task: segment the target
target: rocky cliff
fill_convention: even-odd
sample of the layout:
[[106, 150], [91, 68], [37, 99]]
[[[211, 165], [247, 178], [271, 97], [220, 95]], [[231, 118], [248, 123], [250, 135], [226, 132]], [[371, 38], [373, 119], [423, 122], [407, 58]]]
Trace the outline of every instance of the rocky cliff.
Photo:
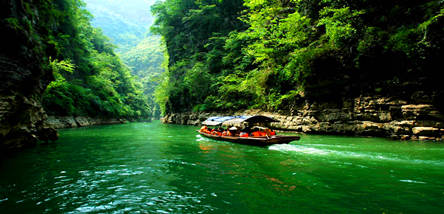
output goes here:
[[57, 134], [55, 130], [44, 124], [47, 117], [41, 105], [41, 95], [47, 83], [48, 79], [43, 77], [45, 72], [37, 68], [33, 68], [29, 64], [22, 61], [8, 57], [0, 56], [0, 74], [2, 81], [0, 87], [0, 149], [15, 149], [26, 146], [35, 144], [39, 140], [53, 140], [57, 139]]
[[47, 120], [46, 121], [47, 126], [52, 127], [57, 129], [66, 128], [74, 128], [81, 127], [98, 125], [115, 124], [121, 124], [127, 122], [126, 120], [120, 119], [95, 118], [79, 116], [73, 117], [75, 116], [49, 116]]
[[47, 50], [41, 35], [46, 32], [39, 32], [39, 26], [41, 23], [37, 15], [39, 10], [34, 5], [39, 5], [39, 1], [17, 1], [7, 0], [0, 3], [0, 32], [2, 32], [2, 38], [0, 41], [0, 77], [1, 81], [0, 88], [0, 152], [11, 149], [15, 149], [34, 144], [39, 140], [53, 140], [57, 139], [57, 133], [54, 129], [45, 126], [46, 115], [41, 105], [41, 96], [47, 85], [52, 79], [52, 72], [44, 66], [47, 59]]
[[324, 102], [320, 103], [316, 102], [305, 101], [295, 107], [291, 113], [283, 114], [253, 110], [227, 113], [223, 114], [219, 113], [183, 113], [166, 115], [162, 120], [165, 123], [172, 123], [192, 125], [198, 125], [204, 120], [210, 116], [221, 115], [252, 115], [259, 114], [271, 116], [281, 122], [271, 124], [275, 129], [296, 131], [305, 133], [328, 134], [334, 134], [387, 137], [406, 140], [410, 139], [429, 140], [442, 140], [444, 137], [444, 115], [433, 104], [427, 103], [410, 103], [404, 100], [391, 97], [371, 96], [361, 96], [353, 99], [345, 99], [341, 102]]

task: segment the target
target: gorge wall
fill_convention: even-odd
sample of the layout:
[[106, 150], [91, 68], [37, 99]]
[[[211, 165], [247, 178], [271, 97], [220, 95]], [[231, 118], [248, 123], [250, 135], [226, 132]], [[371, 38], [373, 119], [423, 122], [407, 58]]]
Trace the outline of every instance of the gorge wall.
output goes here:
[[0, 78], [1, 82], [0, 87], [0, 153], [12, 149], [16, 149], [35, 144], [39, 140], [53, 140], [57, 139], [57, 132], [44, 124], [47, 117], [41, 105], [41, 96], [47, 85], [53, 78], [51, 70], [42, 66], [45, 64], [44, 60], [48, 60], [43, 39], [39, 36], [45, 33], [38, 30], [41, 23], [37, 15], [38, 11], [35, 5], [39, 5], [39, 2], [29, 1], [16, 1], [8, 0], [0, 2], [0, 32], [2, 32], [2, 38], [0, 41]]
[[305, 101], [298, 105], [289, 113], [275, 113], [256, 110], [251, 110], [235, 112], [219, 113], [215, 112], [191, 113], [180, 113], [167, 115], [161, 120], [165, 123], [170, 123], [190, 125], [198, 125], [210, 116], [237, 115], [253, 115], [258, 114], [270, 116], [280, 121], [276, 123], [270, 123], [273, 128], [281, 130], [288, 130], [306, 133], [319, 134], [333, 134], [386, 137], [405, 140], [442, 140], [444, 137], [444, 115], [432, 104], [428, 102], [422, 103], [410, 103], [404, 100], [391, 97], [373, 96], [361, 96], [353, 99], [345, 99], [341, 102], [333, 102], [335, 103], [324, 102], [320, 103], [316, 102]]
[[57, 132], [45, 124], [46, 116], [41, 104], [41, 96], [48, 81], [49, 77], [45, 77], [44, 71], [34, 67], [30, 63], [0, 55], [0, 74], [2, 81], [0, 88], [0, 150], [16, 149], [34, 144], [39, 140], [57, 140]]

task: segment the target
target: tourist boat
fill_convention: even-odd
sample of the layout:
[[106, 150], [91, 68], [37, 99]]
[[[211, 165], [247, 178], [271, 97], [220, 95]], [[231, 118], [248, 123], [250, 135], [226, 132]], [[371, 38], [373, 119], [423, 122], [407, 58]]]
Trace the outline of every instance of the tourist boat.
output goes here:
[[[274, 144], [287, 144], [292, 141], [299, 140], [301, 136], [272, 135], [274, 136], [247, 137], [231, 136], [222, 136], [209, 134], [198, 130], [199, 134], [205, 137], [217, 140], [227, 141], [235, 143], [250, 145], [259, 146], [266, 146]], [[250, 127], [255, 124], [262, 124], [273, 122], [279, 122], [272, 118], [259, 115], [255, 116], [241, 116], [219, 117], [211, 117], [202, 123], [203, 125], [212, 126], [218, 126], [225, 125], [223, 126], [244, 127]]]

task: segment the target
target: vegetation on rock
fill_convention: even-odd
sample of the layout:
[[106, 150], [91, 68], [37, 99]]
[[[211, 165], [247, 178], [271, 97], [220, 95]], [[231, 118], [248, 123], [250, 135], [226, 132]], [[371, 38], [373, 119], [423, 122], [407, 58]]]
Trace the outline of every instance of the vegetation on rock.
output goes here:
[[10, 149], [16, 149], [34, 144], [39, 140], [53, 140], [57, 139], [57, 132], [53, 129], [44, 125], [46, 115], [41, 105], [41, 96], [47, 85], [53, 78], [48, 61], [48, 57], [55, 51], [53, 45], [49, 43], [50, 32], [58, 28], [56, 20], [56, 14], [50, 12], [48, 9], [51, 5], [51, 1], [42, 0], [30, 1], [29, 0], [19, 1], [6, 0], [0, 2], [0, 31], [2, 34], [2, 39], [0, 42], [0, 77], [1, 81], [0, 90], [0, 153]]
[[164, 37], [169, 57], [168, 70], [161, 85], [156, 92], [156, 97], [164, 113], [191, 111], [223, 111], [229, 109], [259, 108], [271, 111], [286, 110], [301, 98], [315, 100], [331, 100], [368, 94], [388, 94], [415, 102], [418, 96], [413, 93], [420, 88], [432, 96], [428, 101], [438, 104], [443, 97], [443, 88], [439, 82], [437, 68], [443, 55], [444, 31], [444, 3], [439, 0], [417, 1], [412, 0], [382, 1], [308, 0], [268, 1], [246, 0], [207, 0], [203, 1], [181, 0], [167, 0], [153, 5], [152, 10], [157, 16], [153, 30]]
[[121, 62], [119, 56], [115, 54], [114, 47], [98, 28], [92, 27], [90, 23], [92, 15], [85, 9], [85, 4], [80, 0], [57, 0], [48, 5], [47, 12], [54, 14], [57, 29], [49, 29], [48, 43], [52, 45], [56, 51], [48, 60], [48, 64], [53, 70], [56, 80], [50, 83], [43, 97], [43, 104], [49, 115], [66, 115], [132, 119], [141, 118], [147, 119], [151, 117], [151, 112], [148, 102], [148, 98], [143, 93], [143, 87], [130, 72], [129, 68]]

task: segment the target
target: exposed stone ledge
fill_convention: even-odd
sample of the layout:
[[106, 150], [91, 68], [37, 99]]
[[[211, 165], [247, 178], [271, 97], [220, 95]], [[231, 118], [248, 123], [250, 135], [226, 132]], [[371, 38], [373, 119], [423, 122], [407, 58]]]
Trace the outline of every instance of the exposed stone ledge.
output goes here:
[[111, 119], [95, 118], [79, 116], [78, 117], [68, 116], [49, 116], [46, 122], [46, 126], [52, 127], [56, 129], [67, 128], [72, 128], [89, 126], [96, 125], [115, 124], [119, 124], [127, 122], [125, 120], [117, 119]]
[[257, 110], [250, 110], [224, 114], [224, 113], [207, 112], [195, 113], [182, 113], [170, 114], [161, 119], [163, 123], [171, 123], [189, 125], [198, 125], [210, 116], [237, 115], [253, 115], [258, 114], [271, 116], [280, 121], [280, 122], [270, 124], [274, 129], [285, 130], [289, 130], [306, 133], [327, 134], [334, 134], [387, 137], [405, 140], [411, 139], [416, 140], [442, 140], [444, 137], [444, 115], [432, 105], [428, 104], [410, 104], [406, 101], [388, 97], [360, 97], [350, 100], [344, 100], [342, 104], [318, 103], [312, 103], [306, 102], [302, 105], [291, 115], [287, 115], [270, 112], [265, 112]]
[[412, 130], [413, 134], [419, 136], [439, 136], [440, 132], [440, 130], [439, 128], [429, 127], [413, 127]]

